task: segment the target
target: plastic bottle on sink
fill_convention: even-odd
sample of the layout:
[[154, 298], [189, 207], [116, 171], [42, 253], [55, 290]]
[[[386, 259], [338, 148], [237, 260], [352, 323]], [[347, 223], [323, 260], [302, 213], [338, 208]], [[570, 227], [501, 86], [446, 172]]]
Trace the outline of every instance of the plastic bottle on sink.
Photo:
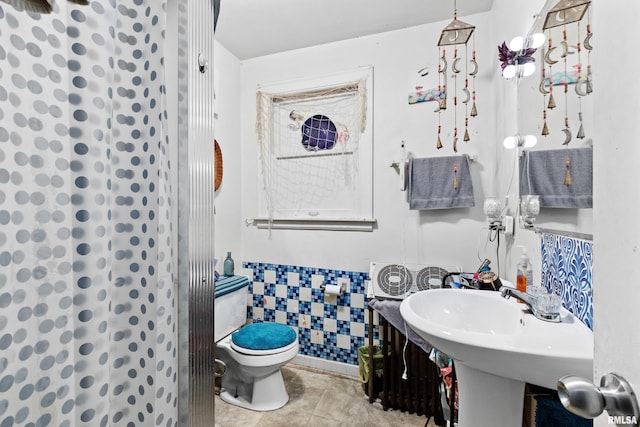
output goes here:
[[523, 246], [522, 253], [517, 264], [516, 289], [523, 292], [527, 292], [527, 286], [533, 286], [533, 273], [531, 263], [527, 253], [527, 248]]

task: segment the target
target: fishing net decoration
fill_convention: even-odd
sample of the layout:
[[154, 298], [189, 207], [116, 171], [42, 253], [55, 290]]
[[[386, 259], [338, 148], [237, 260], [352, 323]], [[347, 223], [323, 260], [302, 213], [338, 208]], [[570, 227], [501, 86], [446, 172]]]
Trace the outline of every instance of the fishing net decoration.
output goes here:
[[[321, 114], [317, 114], [305, 120], [302, 126], [302, 144], [307, 151], [331, 150], [334, 147], [338, 139], [338, 131], [336, 126], [331, 119]], [[298, 125], [290, 125], [292, 130], [297, 129]], [[297, 119], [293, 118], [291, 119], [295, 121]], [[343, 130], [342, 135], [345, 135]]]
[[280, 218], [322, 218], [330, 212], [334, 216], [341, 211], [347, 212], [355, 207], [356, 201], [360, 134], [366, 128], [366, 79], [331, 87], [276, 94], [257, 90], [257, 109], [256, 132], [259, 146], [267, 214], [269, 219]]

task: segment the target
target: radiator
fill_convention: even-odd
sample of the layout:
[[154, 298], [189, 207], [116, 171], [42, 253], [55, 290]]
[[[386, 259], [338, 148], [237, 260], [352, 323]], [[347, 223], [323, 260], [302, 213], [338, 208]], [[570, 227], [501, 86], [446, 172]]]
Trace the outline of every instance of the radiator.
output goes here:
[[[437, 366], [429, 358], [427, 353], [410, 341], [407, 345], [405, 355], [407, 367], [407, 379], [403, 381], [402, 376], [404, 371], [403, 350], [405, 343], [405, 336], [388, 322], [380, 315], [379, 335], [382, 348], [383, 358], [382, 391], [376, 396], [373, 390], [373, 381], [369, 381], [369, 400], [371, 404], [376, 398], [380, 398], [384, 410], [393, 409], [434, 418], [437, 425], [444, 425], [444, 420], [439, 391], [440, 378]], [[369, 347], [373, 348], [373, 310], [369, 309]], [[373, 372], [372, 365], [369, 372]]]

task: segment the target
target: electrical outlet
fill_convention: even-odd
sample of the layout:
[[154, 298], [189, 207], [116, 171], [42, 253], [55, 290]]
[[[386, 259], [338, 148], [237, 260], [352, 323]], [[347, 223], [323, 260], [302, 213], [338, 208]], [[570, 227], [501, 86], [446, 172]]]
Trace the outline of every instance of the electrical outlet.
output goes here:
[[504, 216], [502, 224], [505, 236], [506, 235], [513, 235], [514, 231], [514, 217], [510, 216]]

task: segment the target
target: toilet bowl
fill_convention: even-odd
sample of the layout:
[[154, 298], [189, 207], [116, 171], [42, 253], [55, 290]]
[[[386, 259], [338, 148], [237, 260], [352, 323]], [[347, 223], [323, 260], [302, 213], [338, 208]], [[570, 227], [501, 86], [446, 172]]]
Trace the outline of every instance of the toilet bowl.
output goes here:
[[296, 331], [287, 325], [267, 322], [255, 323], [247, 325], [247, 301], [249, 282], [248, 278], [243, 276], [232, 276], [217, 280], [215, 284], [214, 301], [214, 318], [215, 358], [220, 360], [227, 368], [221, 379], [220, 397], [225, 402], [256, 411], [268, 411], [280, 408], [288, 402], [289, 397], [285, 387], [280, 368], [296, 356], [298, 352], [298, 339]]
[[[280, 369], [283, 366], [297, 355], [299, 346], [297, 336], [294, 330], [288, 326], [266, 322], [247, 325], [240, 332], [252, 332], [252, 341], [258, 342], [257, 349], [242, 346], [234, 333], [226, 336], [216, 344], [216, 358], [221, 359], [226, 365], [226, 371], [222, 379], [220, 397], [225, 402], [245, 408], [257, 411], [268, 411], [280, 408], [288, 402], [289, 398]], [[273, 341], [274, 335], [273, 330], [278, 330], [286, 332], [288, 337], [286, 341]], [[250, 329], [261, 329], [256, 332]], [[265, 340], [269, 343], [265, 346], [264, 344]]]

